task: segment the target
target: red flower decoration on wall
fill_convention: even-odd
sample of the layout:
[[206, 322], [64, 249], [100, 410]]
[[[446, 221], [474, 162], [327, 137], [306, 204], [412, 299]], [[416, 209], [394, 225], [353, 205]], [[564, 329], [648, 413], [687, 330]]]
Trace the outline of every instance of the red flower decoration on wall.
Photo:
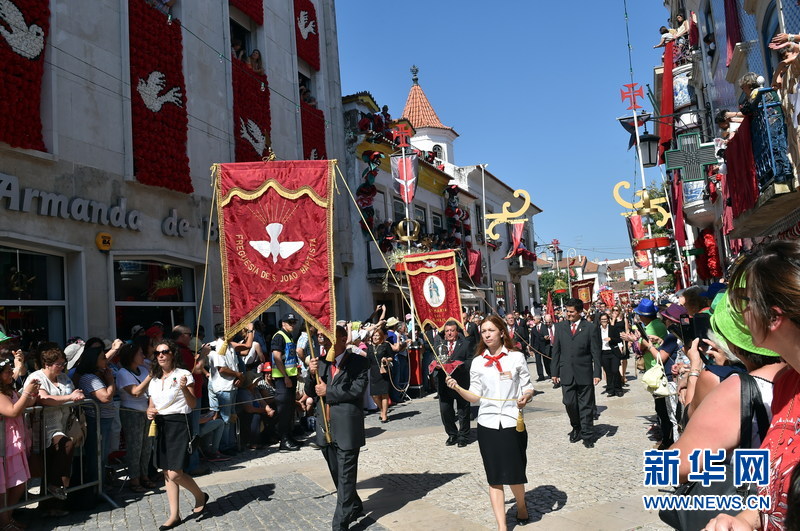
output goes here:
[[[702, 280], [708, 280], [712, 278], [712, 276], [709, 271], [708, 257], [707, 250], [706, 253], [695, 256], [695, 264], [698, 276]], [[694, 245], [695, 249], [705, 249], [705, 242], [702, 234], [695, 240]]]
[[167, 15], [150, 6], [143, 0], [130, 0], [129, 4], [131, 97], [134, 170], [137, 180], [143, 184], [162, 187], [190, 194], [193, 190], [187, 153], [188, 120], [182, 58], [183, 53], [181, 24], [179, 20], [173, 19], [168, 23]]
[[263, 25], [264, 17], [263, 4], [263, 0], [230, 0], [230, 4], [237, 8], [249, 17], [260, 26]]
[[294, 11], [295, 15], [294, 22], [296, 37], [297, 55], [306, 62], [316, 70], [320, 70], [320, 51], [319, 24], [315, 7], [311, 0], [294, 0]]
[[271, 125], [269, 92], [266, 75], [256, 74], [247, 64], [237, 59], [232, 59], [233, 108], [236, 162], [247, 162], [260, 161], [263, 157], [268, 155], [268, 149], [271, 145], [270, 134]]
[[6, 4], [3, 14], [7, 25], [12, 18], [22, 20], [25, 28], [0, 25], [8, 33], [8, 37], [0, 39], [0, 130], [0, 141], [8, 143], [13, 147], [46, 151], [42, 135], [42, 124], [40, 111], [46, 39], [49, 35], [49, 22], [50, 18], [49, 3], [36, 0], [14, 0], [14, 4]]
[[325, 139], [325, 124], [324, 113], [320, 110], [304, 102], [301, 102], [301, 113], [303, 148], [303, 159], [327, 159]]
[[715, 236], [711, 229], [706, 229], [701, 232], [704, 247], [706, 250], [707, 264], [710, 277], [717, 278], [721, 278], [723, 275], [720, 258]]

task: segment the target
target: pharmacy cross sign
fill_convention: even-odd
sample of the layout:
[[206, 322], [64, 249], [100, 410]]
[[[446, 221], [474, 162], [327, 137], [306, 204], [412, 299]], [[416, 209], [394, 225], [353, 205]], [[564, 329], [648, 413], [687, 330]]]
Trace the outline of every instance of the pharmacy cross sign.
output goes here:
[[691, 133], [678, 136], [678, 149], [666, 151], [664, 154], [667, 170], [681, 170], [681, 177], [684, 182], [701, 180], [706, 177], [704, 166], [718, 163], [715, 153], [715, 147], [713, 143], [709, 143], [701, 144], [699, 133]]

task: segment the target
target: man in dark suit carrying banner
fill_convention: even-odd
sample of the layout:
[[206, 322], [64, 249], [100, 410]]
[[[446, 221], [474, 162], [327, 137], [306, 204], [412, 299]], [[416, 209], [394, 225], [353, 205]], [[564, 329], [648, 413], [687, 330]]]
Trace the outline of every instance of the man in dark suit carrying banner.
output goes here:
[[593, 421], [594, 417], [594, 386], [599, 383], [601, 376], [601, 365], [599, 336], [596, 332], [595, 325], [582, 317], [584, 303], [580, 299], [572, 298], [565, 303], [566, 313], [566, 320], [558, 323], [555, 327], [555, 342], [553, 346], [551, 367], [554, 383], [561, 384], [564, 404], [573, 430], [569, 433], [570, 443], [583, 439], [584, 446], [591, 449], [594, 445]]
[[[458, 323], [452, 320], [445, 323], [444, 330], [444, 339], [435, 347], [438, 355], [438, 360], [434, 361], [432, 366], [438, 380], [439, 400], [441, 419], [448, 437], [445, 444], [449, 446], [456, 444], [461, 448], [467, 446], [470, 430], [470, 403], [464, 399], [455, 391], [445, 386], [445, 377], [450, 374], [462, 388], [468, 388], [470, 380], [469, 363], [473, 353], [470, 349], [468, 339], [459, 337], [458, 330]], [[444, 363], [444, 367], [440, 366], [439, 360]], [[456, 419], [460, 425], [456, 429]]]
[[[337, 488], [337, 502], [332, 525], [333, 530], [346, 529], [363, 513], [363, 504], [356, 491], [358, 460], [361, 447], [365, 445], [363, 398], [368, 382], [368, 363], [366, 358], [347, 349], [347, 332], [342, 326], [336, 326], [335, 360], [330, 362], [323, 358], [313, 357], [309, 363], [310, 377], [306, 380], [305, 391], [309, 397], [325, 397], [325, 405], [318, 403], [316, 409], [317, 430], [316, 441], [326, 459], [331, 476]], [[327, 416], [330, 426], [331, 442], [325, 438], [323, 407], [327, 407]], [[324, 337], [325, 350], [330, 349], [330, 341]]]

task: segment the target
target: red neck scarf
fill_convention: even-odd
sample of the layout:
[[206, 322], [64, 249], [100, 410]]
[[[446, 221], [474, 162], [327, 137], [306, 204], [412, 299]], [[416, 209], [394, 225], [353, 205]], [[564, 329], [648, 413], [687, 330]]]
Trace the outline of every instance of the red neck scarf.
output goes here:
[[493, 365], [497, 368], [498, 372], [502, 372], [502, 367], [499, 360], [507, 354], [504, 352], [500, 352], [497, 356], [492, 356], [488, 354], [484, 354], [483, 357], [487, 360], [486, 367], [489, 367]]

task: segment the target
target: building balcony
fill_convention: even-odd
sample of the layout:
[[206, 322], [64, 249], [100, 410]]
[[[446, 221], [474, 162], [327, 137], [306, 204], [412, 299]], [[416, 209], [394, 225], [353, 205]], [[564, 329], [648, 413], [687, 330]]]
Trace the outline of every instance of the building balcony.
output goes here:
[[[726, 155], [729, 170], [728, 181], [728, 194], [734, 216], [734, 228], [729, 235], [734, 238], [767, 236], [777, 234], [787, 229], [794, 212], [800, 208], [800, 196], [796, 191], [797, 183], [794, 169], [789, 157], [797, 152], [797, 133], [795, 127], [787, 127], [785, 110], [794, 113], [790, 99], [771, 88], [758, 89], [757, 95], [742, 108], [747, 116], [734, 137], [729, 143]], [[785, 104], [791, 108], [784, 109]]]
[[516, 276], [523, 276], [531, 274], [534, 270], [534, 261], [526, 259], [521, 256], [516, 256], [509, 259], [508, 264], [509, 274]]

